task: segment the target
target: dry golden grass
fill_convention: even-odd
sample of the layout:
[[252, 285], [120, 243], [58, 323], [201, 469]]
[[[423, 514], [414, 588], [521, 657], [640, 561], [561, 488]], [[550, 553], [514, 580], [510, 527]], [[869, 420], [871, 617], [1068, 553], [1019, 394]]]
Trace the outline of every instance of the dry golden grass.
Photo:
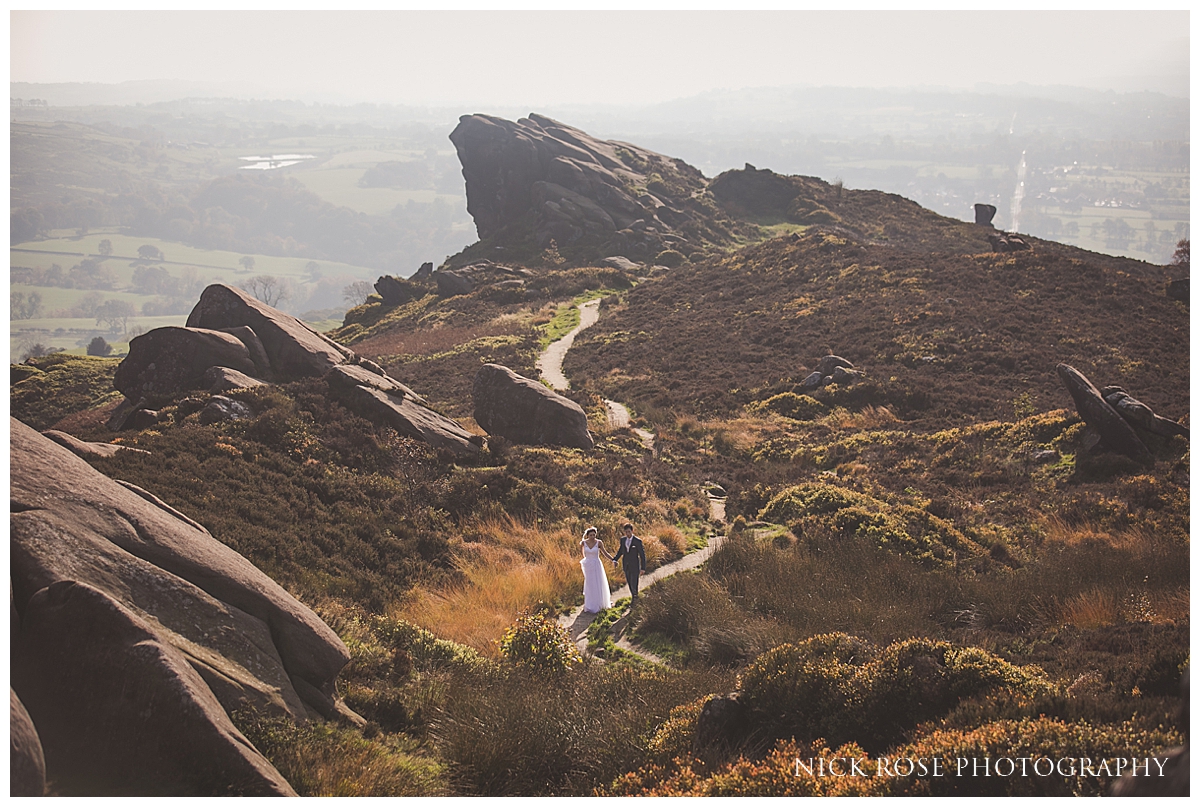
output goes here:
[[487, 654], [496, 654], [496, 642], [521, 611], [540, 602], [570, 601], [576, 591], [582, 591], [582, 571], [579, 565], [579, 535], [566, 529], [546, 531], [503, 517], [480, 523], [472, 532], [473, 541], [459, 544], [455, 549], [457, 566], [463, 581], [444, 590], [416, 589], [391, 615], [411, 621], [445, 638], [465, 644]]
[[821, 418], [817, 422], [833, 430], [842, 430], [856, 428], [876, 428], [900, 422], [899, 418], [886, 406], [880, 406], [868, 405], [860, 411], [853, 412], [841, 407], [837, 407], [827, 415]]
[[[582, 529], [545, 530], [502, 517], [481, 522], [470, 529], [470, 539], [455, 546], [455, 564], [461, 574], [461, 583], [439, 590], [418, 587], [388, 614], [422, 626], [445, 638], [494, 656], [498, 640], [521, 612], [540, 603], [575, 603], [582, 594], [583, 580], [579, 543]], [[684, 555], [688, 538], [673, 525], [659, 522], [638, 530], [646, 550], [648, 569], [655, 569]], [[606, 549], [612, 554], [617, 550], [617, 526], [603, 524], [599, 530]], [[623, 572], [607, 563], [610, 586], [617, 587], [624, 584]]]
[[1060, 618], [1064, 624], [1070, 624], [1083, 629], [1104, 627], [1124, 621], [1120, 602], [1117, 596], [1110, 590], [1093, 589], [1073, 597], [1061, 607]]

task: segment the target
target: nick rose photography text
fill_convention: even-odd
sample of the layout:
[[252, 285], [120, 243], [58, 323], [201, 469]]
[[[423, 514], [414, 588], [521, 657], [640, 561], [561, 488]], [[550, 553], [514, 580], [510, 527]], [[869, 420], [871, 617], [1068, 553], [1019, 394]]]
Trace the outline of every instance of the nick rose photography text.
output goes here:
[[1012, 776], [1119, 777], [1127, 771], [1134, 776], [1164, 776], [1167, 757], [1093, 759], [1088, 757], [1051, 759], [1047, 757], [956, 758], [952, 760], [938, 757], [878, 757], [873, 762], [867, 757], [836, 757], [828, 759], [823, 758], [795, 759], [795, 776], [867, 777], [874, 776], [959, 777], [994, 776], [1003, 778]]

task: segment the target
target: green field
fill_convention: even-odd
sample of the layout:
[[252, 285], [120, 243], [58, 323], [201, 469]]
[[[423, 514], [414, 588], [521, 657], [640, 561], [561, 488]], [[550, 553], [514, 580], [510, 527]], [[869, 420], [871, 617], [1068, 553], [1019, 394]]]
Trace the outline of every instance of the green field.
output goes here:
[[[93, 318], [52, 317], [54, 312], [72, 308], [90, 294], [98, 294], [102, 302], [112, 299], [128, 301], [139, 311], [157, 296], [129, 291], [139, 246], [150, 244], [161, 250], [166, 260], [157, 264], [177, 278], [191, 270], [205, 284], [217, 282], [238, 285], [255, 275], [265, 274], [290, 279], [298, 286], [301, 299], [306, 298], [313, 286], [307, 258], [252, 255], [255, 261], [253, 271], [247, 271], [240, 265], [241, 253], [217, 250], [205, 250], [159, 239], [129, 236], [110, 231], [99, 230], [80, 236], [56, 232], [57, 238], [18, 244], [10, 249], [10, 266], [47, 269], [55, 263], [67, 270], [87, 257], [99, 259], [99, 242], [106, 238], [113, 244], [113, 254], [102, 262], [117, 277], [117, 289], [97, 290], [11, 284], [9, 293], [41, 294], [44, 316], [36, 319], [10, 320], [10, 351], [12, 360], [19, 360], [22, 352], [35, 343], [67, 348], [81, 354], [87, 341], [99, 334], [115, 345], [124, 335], [106, 333]], [[372, 281], [379, 276], [379, 270], [339, 262], [316, 261], [324, 277], [346, 276], [358, 280]], [[130, 332], [169, 325], [183, 325], [187, 315], [161, 316], [143, 316], [139, 314], [129, 318]], [[330, 320], [315, 324], [320, 331], [340, 326], [341, 322]]]
[[[220, 282], [235, 282], [250, 275], [265, 274], [307, 281], [311, 275], [306, 266], [311, 259], [302, 257], [280, 257], [254, 254], [253, 271], [246, 271], [239, 262], [244, 253], [201, 249], [159, 239], [102, 232], [94, 232], [86, 235], [20, 243], [11, 248], [9, 265], [48, 268], [53, 262], [67, 268], [86, 257], [99, 258], [99, 242], [107, 238], [113, 245], [113, 255], [104, 262], [125, 283], [129, 282], [134, 268], [128, 264], [138, 259], [138, 248], [143, 245], [153, 245], [163, 252], [165, 268], [172, 269], [180, 265], [197, 267], [204, 277], [220, 278]], [[317, 260], [324, 276], [351, 275], [356, 279], [373, 280], [379, 275], [378, 270], [339, 262]]]
[[[316, 168], [312, 170], [294, 173], [293, 176], [325, 201], [371, 215], [386, 215], [391, 213], [397, 205], [403, 205], [410, 201], [429, 203], [440, 198], [457, 205], [465, 204], [462, 195], [440, 194], [433, 190], [405, 190], [382, 187], [361, 187], [357, 184], [368, 168], [355, 167]], [[356, 152], [362, 154], [376, 152]]]

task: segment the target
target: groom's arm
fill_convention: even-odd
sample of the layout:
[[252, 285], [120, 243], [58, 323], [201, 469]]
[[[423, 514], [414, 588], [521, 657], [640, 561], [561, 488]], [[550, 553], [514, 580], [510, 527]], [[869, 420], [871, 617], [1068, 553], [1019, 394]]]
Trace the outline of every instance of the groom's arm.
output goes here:
[[646, 555], [644, 549], [644, 545], [639, 538], [638, 549], [638, 554], [640, 561], [641, 572], [646, 572]]

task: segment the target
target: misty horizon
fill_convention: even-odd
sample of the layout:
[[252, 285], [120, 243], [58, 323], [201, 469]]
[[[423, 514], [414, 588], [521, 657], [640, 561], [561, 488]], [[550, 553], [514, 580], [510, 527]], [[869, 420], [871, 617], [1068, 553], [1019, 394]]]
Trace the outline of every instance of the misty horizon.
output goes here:
[[1080, 88], [1116, 92], [1158, 92], [1182, 98], [1190, 94], [1188, 12], [814, 12], [49, 12], [11, 13], [11, 80], [13, 84], [120, 86], [135, 82], [186, 82], [229, 89], [233, 96], [353, 105], [361, 103], [467, 109], [584, 105], [651, 106], [714, 92], [793, 87], [834, 87], [978, 91], [980, 85]]

